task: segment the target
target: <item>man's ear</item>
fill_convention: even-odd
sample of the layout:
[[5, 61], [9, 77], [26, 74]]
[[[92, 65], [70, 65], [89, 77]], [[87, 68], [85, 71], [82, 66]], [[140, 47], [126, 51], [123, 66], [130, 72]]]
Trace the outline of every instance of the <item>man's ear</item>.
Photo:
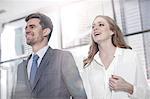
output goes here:
[[45, 28], [43, 31], [43, 36], [48, 36], [51, 31], [49, 28]]

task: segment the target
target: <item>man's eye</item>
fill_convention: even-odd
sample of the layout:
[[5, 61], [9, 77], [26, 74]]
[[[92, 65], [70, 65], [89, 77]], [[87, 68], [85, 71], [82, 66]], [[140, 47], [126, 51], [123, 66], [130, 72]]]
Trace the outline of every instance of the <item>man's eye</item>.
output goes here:
[[104, 24], [99, 24], [99, 26], [104, 26]]
[[27, 25], [25, 28], [26, 31], [27, 27]]
[[33, 28], [32, 29], [36, 26], [32, 26], [29, 28]]

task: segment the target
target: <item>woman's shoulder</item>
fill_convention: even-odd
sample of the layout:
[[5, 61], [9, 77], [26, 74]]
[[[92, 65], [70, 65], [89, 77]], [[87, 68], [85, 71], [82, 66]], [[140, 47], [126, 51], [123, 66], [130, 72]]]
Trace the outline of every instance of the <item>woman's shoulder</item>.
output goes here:
[[75, 61], [79, 71], [82, 72], [88, 71], [88, 68], [89, 70], [92, 66], [91, 65], [93, 64], [93, 60], [90, 64], [86, 64], [84, 67], [84, 62], [83, 61], [85, 58], [85, 56], [74, 56]]
[[124, 55], [123, 56], [128, 58], [129, 59], [134, 59], [138, 57], [139, 57], [139, 56], [136, 50], [135, 49], [131, 49], [119, 48], [121, 51], [119, 52], [123, 53], [120, 55]]
[[133, 56], [137, 55], [137, 53], [135, 49], [131, 49], [119, 48], [122, 53], [126, 55]]
[[74, 56], [75, 61], [77, 66], [79, 70], [79, 71], [83, 69], [84, 63], [83, 65], [84, 56]]

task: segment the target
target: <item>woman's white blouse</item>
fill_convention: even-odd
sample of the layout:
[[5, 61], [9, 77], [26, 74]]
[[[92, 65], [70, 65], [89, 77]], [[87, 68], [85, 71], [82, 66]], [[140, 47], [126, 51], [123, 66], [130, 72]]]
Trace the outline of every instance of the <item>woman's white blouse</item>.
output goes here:
[[[81, 76], [82, 77], [86, 93], [87, 93], [88, 99], [150, 99], [150, 98], [146, 96], [147, 92], [146, 89], [148, 86], [144, 69], [139, 60], [137, 55], [133, 50], [127, 49], [117, 48], [115, 54], [114, 53], [114, 58], [107, 70], [105, 69], [103, 64], [98, 54], [100, 53], [98, 53], [96, 54], [93, 61], [92, 61], [90, 65], [89, 65], [85, 68], [81, 68], [81, 64], [80, 66], [78, 66]], [[132, 95], [130, 95], [126, 92], [119, 91], [117, 92], [111, 91], [108, 84], [109, 80], [109, 79], [113, 74], [116, 75], [120, 76], [126, 80], [128, 82], [134, 85], [134, 91]]]

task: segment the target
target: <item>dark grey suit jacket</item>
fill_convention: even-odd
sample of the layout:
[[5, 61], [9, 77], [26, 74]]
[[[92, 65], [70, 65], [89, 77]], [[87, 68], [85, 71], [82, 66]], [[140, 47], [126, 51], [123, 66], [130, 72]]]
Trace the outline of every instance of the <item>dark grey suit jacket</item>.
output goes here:
[[35, 76], [34, 86], [30, 86], [30, 85], [27, 74], [27, 64], [29, 59], [25, 61], [24, 61], [20, 64], [19, 64], [17, 72], [17, 82], [12, 94], [12, 99], [70, 99], [70, 97], [71, 95], [73, 99], [86, 99], [86, 95], [81, 78], [80, 76], [74, 60], [71, 54], [72, 53], [70, 53], [66, 51], [61, 51], [56, 49], [48, 48], [48, 49], [41, 62], [37, 71], [36, 78]]

